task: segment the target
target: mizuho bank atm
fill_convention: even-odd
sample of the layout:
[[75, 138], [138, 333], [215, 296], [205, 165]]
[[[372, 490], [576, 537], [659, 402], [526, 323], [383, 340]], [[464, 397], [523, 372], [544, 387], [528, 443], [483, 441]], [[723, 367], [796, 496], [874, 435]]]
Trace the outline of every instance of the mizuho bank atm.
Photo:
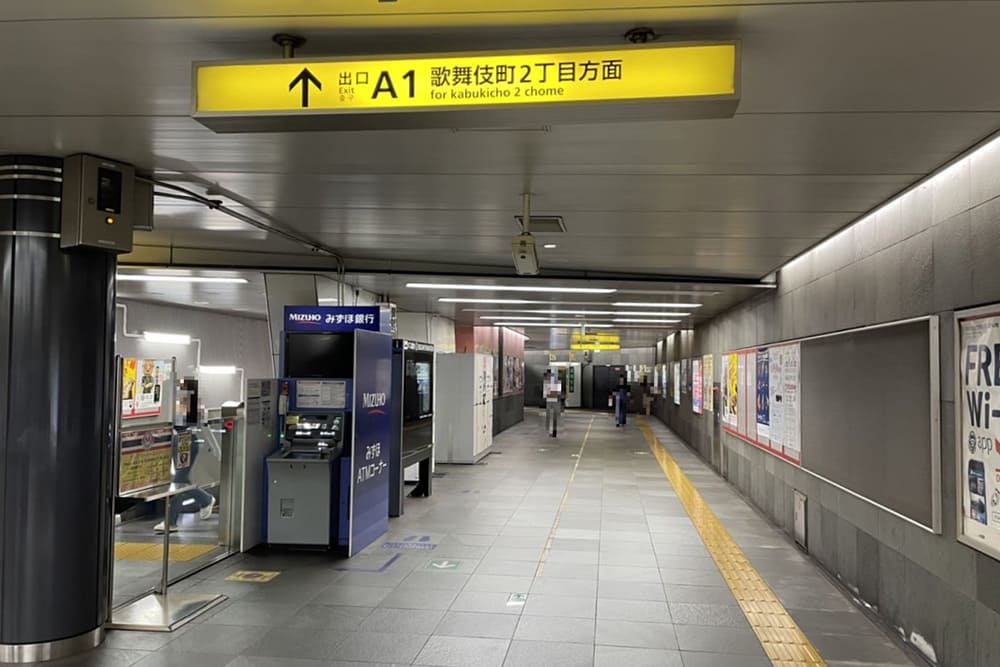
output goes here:
[[266, 535], [268, 544], [344, 549], [350, 557], [377, 540], [388, 528], [390, 488], [390, 453], [393, 431], [393, 404], [392, 385], [393, 347], [388, 309], [381, 307], [290, 307], [285, 308], [278, 399], [279, 426], [278, 447], [267, 459]]

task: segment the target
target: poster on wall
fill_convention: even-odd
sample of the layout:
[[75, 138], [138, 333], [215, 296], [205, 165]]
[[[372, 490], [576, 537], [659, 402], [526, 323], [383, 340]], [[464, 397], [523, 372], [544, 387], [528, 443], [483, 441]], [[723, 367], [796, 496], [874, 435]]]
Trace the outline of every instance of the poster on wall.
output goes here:
[[702, 359], [703, 393], [703, 406], [705, 412], [714, 412], [714, 393], [713, 389], [714, 367], [714, 358], [712, 354], [707, 354]]
[[669, 364], [665, 363], [661, 367], [662, 378], [661, 381], [662, 392], [665, 399], [669, 394]]
[[962, 518], [959, 537], [962, 541], [1000, 559], [1000, 443], [1000, 412], [992, 406], [999, 403], [997, 388], [999, 376], [997, 354], [1000, 350], [1000, 308], [992, 313], [960, 319], [960, 351], [957, 365], [961, 418], [958, 444], [961, 452], [959, 475], [961, 494], [960, 511]]
[[122, 361], [122, 419], [160, 416], [163, 403], [163, 385], [168, 379], [170, 374], [169, 370], [171, 362], [162, 360], [126, 358]]
[[681, 362], [674, 362], [672, 371], [673, 373], [673, 401], [675, 405], [680, 405], [681, 401]]
[[121, 453], [119, 460], [119, 495], [124, 496], [135, 492], [171, 483], [172, 477], [171, 469], [173, 428], [167, 427], [122, 432], [120, 438]]
[[703, 388], [702, 363], [701, 359], [696, 358], [692, 360], [692, 409], [695, 414], [702, 414], [703, 410]]
[[722, 355], [722, 418], [723, 422], [733, 427], [737, 427], [739, 398], [738, 394], [739, 380], [738, 358], [736, 353]]
[[797, 343], [783, 347], [781, 363], [782, 368], [781, 401], [783, 406], [782, 417], [782, 437], [781, 446], [786, 457], [798, 464], [801, 460], [801, 410], [800, 377], [801, 353], [800, 345]]
[[769, 409], [768, 413], [769, 425], [767, 436], [770, 442], [771, 447], [777, 451], [782, 451], [784, 436], [784, 417], [785, 407], [783, 386], [784, 382], [784, 359], [788, 346], [777, 346], [768, 349], [768, 372], [769, 384], [767, 389]]
[[756, 350], [755, 387], [756, 435], [759, 440], [770, 439], [770, 386], [769, 382], [770, 370], [769, 351], [766, 347]]

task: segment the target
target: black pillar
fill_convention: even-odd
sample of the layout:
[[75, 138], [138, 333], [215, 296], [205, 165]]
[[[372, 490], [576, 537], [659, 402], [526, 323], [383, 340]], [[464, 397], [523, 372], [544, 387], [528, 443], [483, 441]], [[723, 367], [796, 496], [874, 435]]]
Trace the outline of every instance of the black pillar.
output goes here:
[[98, 644], [107, 615], [112, 521], [109, 492], [110, 482], [114, 301], [116, 258], [112, 253], [82, 249], [60, 250], [62, 160], [29, 156], [0, 156], [0, 662], [55, 657]]

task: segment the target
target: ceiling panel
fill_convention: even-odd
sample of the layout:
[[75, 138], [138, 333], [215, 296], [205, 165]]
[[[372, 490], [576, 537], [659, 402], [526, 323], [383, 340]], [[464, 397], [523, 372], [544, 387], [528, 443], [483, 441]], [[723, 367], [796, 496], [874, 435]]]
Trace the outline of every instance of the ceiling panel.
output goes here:
[[[535, 212], [564, 214], [568, 230], [541, 259], [548, 276], [576, 272], [696, 276], [700, 279], [758, 279], [1000, 128], [1000, 88], [992, 84], [1000, 50], [1000, 3], [951, 0], [880, 2], [817, 0], [632, 0], [539, 0], [406, 2], [273, 0], [51, 0], [0, 4], [0, 62], [11, 65], [0, 69], [0, 151], [63, 155], [84, 151], [132, 162], [142, 171], [203, 194], [338, 249], [357, 264], [385, 271], [419, 261], [444, 272], [463, 262], [499, 274], [511, 272], [510, 243], [521, 192], [531, 191]], [[559, 125], [468, 131], [439, 130], [331, 133], [216, 135], [188, 117], [192, 61], [277, 57], [270, 36], [279, 31], [298, 31], [310, 40], [300, 56], [618, 44], [626, 28], [648, 24], [670, 39], [740, 39], [743, 47], [742, 100], [735, 118], [700, 121]], [[298, 244], [204, 208], [158, 199], [155, 232], [136, 236], [142, 251], [122, 261], [174, 262], [174, 254], [208, 264], [260, 267], [267, 256], [287, 267], [312, 257]], [[261, 312], [259, 283], [216, 293], [145, 288], [136, 297], [190, 304], [199, 293], [245, 312]], [[401, 300], [401, 307], [448, 313], [450, 307], [408, 292], [394, 276], [375, 273], [353, 277]], [[717, 303], [730, 304], [753, 293], [727, 287]]]

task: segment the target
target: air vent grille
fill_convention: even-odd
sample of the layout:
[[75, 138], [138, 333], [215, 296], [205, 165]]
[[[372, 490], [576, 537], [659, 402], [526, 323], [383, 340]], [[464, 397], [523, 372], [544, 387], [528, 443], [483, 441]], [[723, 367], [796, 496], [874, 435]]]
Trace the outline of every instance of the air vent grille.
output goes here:
[[[528, 231], [533, 234], [566, 233], [566, 228], [562, 216], [542, 215], [530, 215], [530, 223]], [[523, 215], [515, 215], [515, 220], [523, 233], [524, 232]]]

